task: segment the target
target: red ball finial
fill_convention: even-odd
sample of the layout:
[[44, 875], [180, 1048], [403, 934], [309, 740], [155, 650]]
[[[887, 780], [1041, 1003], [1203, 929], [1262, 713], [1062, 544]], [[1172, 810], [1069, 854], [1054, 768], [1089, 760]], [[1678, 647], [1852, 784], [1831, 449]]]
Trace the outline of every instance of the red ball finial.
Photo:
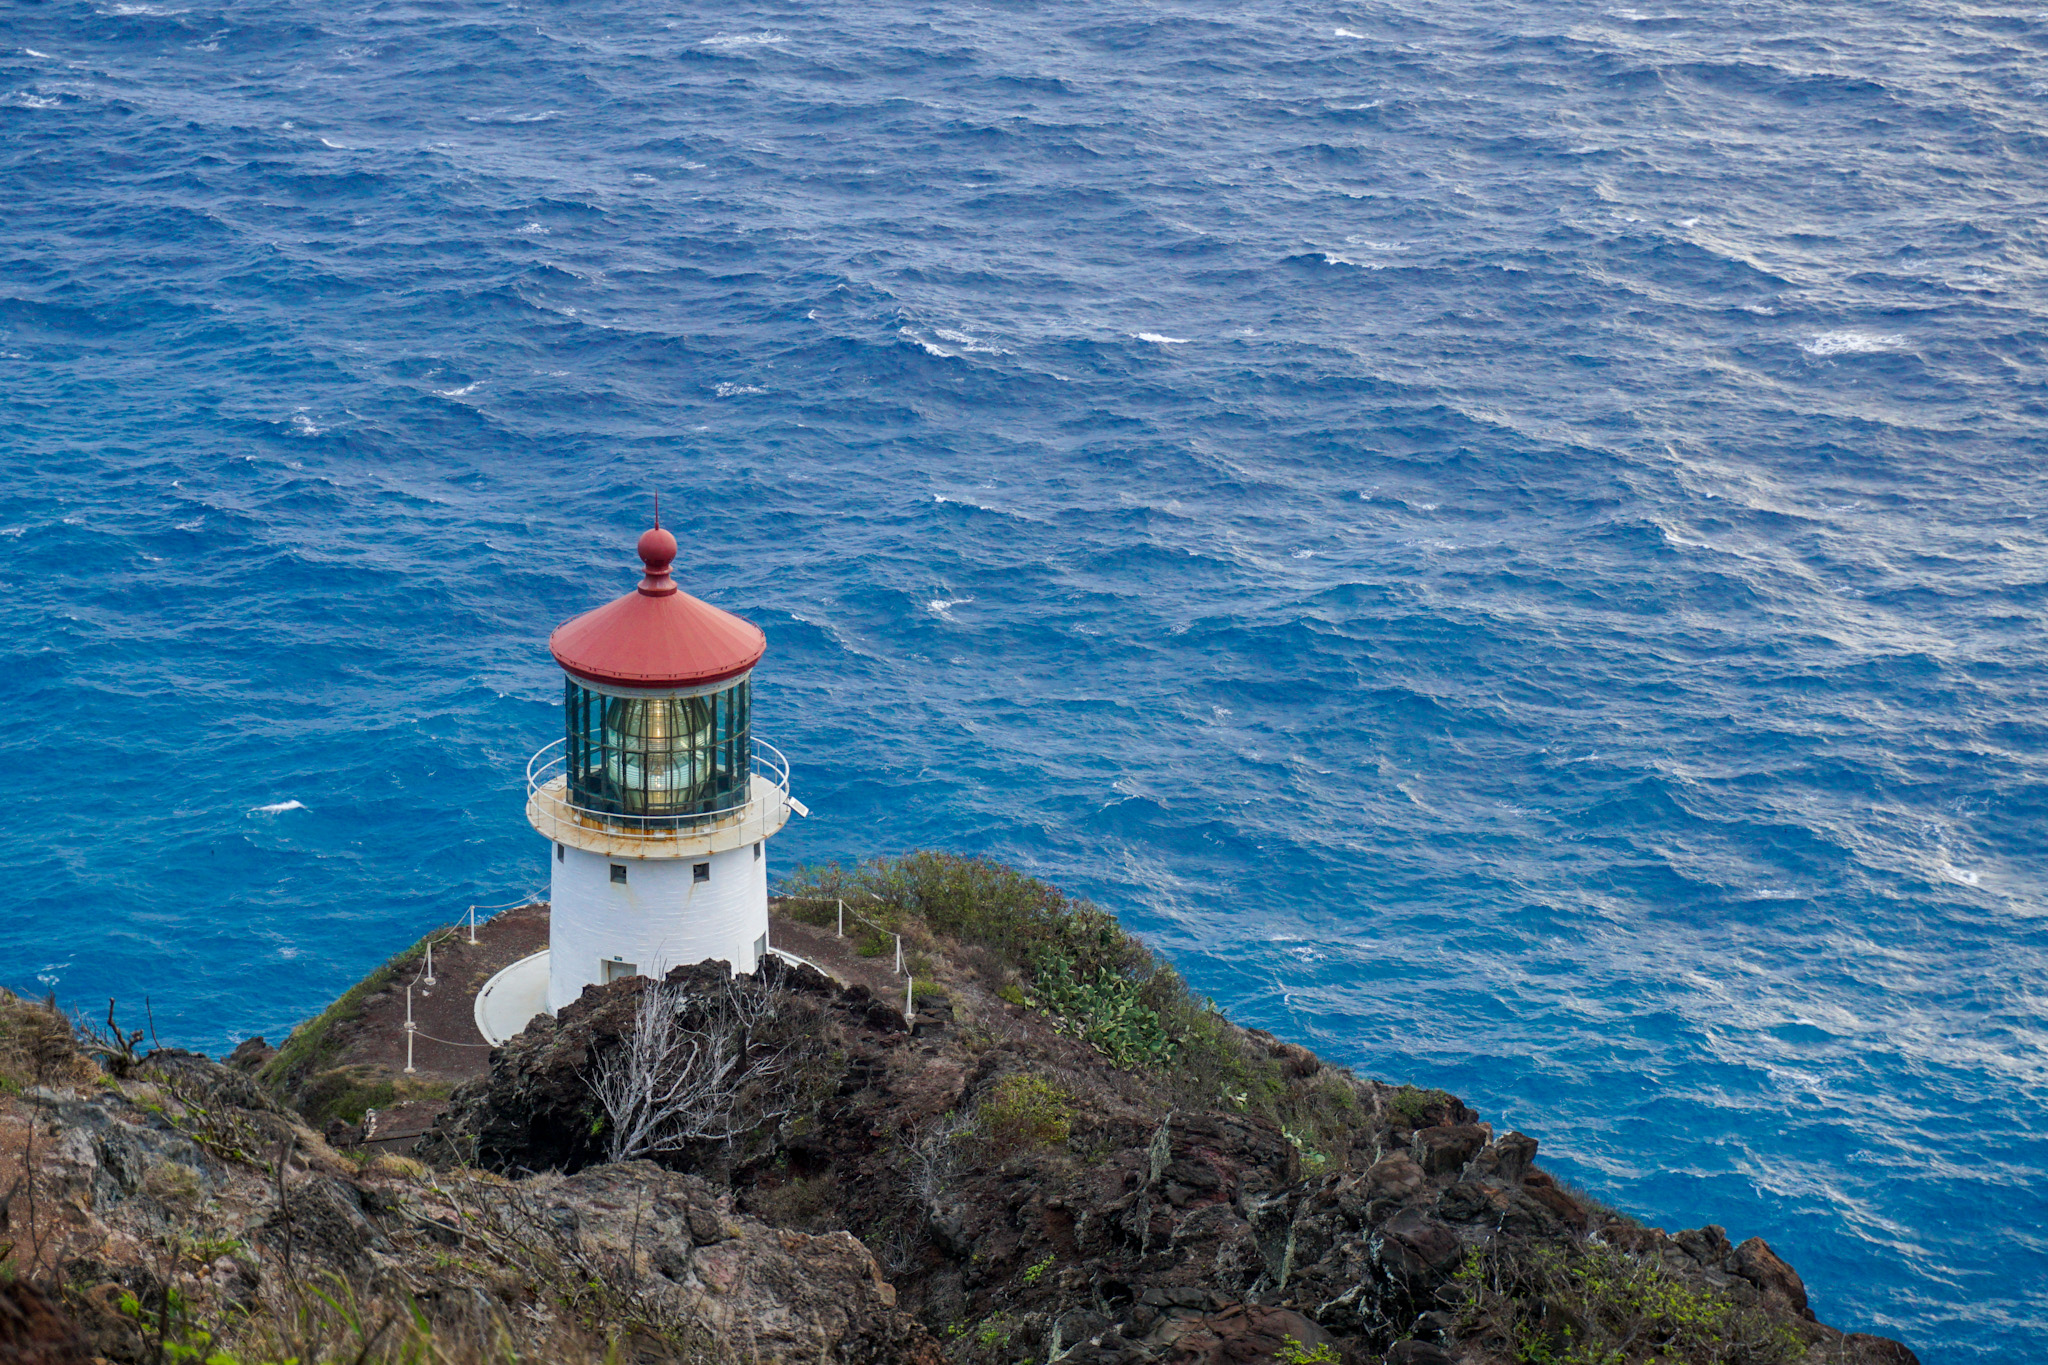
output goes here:
[[645, 532], [638, 540], [637, 551], [645, 566], [645, 576], [638, 590], [642, 595], [662, 596], [674, 594], [677, 589], [670, 576], [670, 569], [677, 552], [678, 543], [675, 537], [667, 530], [656, 527]]

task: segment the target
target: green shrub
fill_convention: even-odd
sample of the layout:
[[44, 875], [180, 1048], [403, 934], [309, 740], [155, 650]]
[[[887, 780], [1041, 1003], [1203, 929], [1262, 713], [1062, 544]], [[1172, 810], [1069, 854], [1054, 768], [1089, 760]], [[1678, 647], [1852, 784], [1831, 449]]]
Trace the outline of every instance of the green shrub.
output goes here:
[[1014, 1073], [1001, 1079], [985, 1094], [977, 1108], [975, 1118], [975, 1134], [996, 1155], [1022, 1149], [1039, 1149], [1065, 1145], [1071, 1133], [1072, 1108], [1066, 1091], [1039, 1077]]
[[1034, 966], [1034, 1002], [1055, 1018], [1057, 1029], [1083, 1040], [1116, 1065], [1130, 1069], [1169, 1065], [1178, 1051], [1157, 1010], [1144, 1002], [1144, 983], [1127, 974], [1095, 967], [1080, 967], [1053, 950], [1042, 950]]
[[799, 869], [781, 889], [788, 909], [813, 922], [836, 922], [836, 902], [843, 899], [849, 910], [910, 937], [920, 928], [991, 949], [1011, 966], [1026, 967], [1039, 948], [1056, 948], [1074, 961], [1090, 961], [1118, 971], [1149, 973], [1153, 961], [1146, 947], [1123, 933], [1113, 916], [1085, 901], [1073, 899], [1049, 884], [988, 859], [925, 851], [894, 858], [873, 859], [850, 868], [832, 865]]

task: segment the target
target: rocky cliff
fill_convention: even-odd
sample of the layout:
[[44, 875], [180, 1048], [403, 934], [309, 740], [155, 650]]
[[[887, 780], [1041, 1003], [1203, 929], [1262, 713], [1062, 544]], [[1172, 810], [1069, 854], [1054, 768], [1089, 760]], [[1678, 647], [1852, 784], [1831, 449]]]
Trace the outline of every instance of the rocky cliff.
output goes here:
[[731, 981], [716, 963], [600, 988], [497, 1050], [409, 1158], [342, 1156], [242, 1072], [181, 1053], [135, 1056], [105, 1036], [79, 1044], [44, 1007], [8, 1003], [4, 1146], [15, 1281], [0, 1300], [0, 1353], [51, 1361], [235, 1358], [318, 1360], [644, 1359], [1117, 1365], [1326, 1362], [1491, 1365], [1513, 1362], [1913, 1362], [1905, 1346], [1818, 1323], [1797, 1273], [1759, 1239], [1647, 1228], [1565, 1187], [1542, 1170], [1534, 1137], [1496, 1130], [1451, 1094], [1359, 1078], [1273, 1036], [1228, 1025], [1093, 909], [987, 864], [914, 859], [824, 877], [811, 891], [832, 897], [856, 886], [909, 944], [922, 989], [915, 1014], [801, 967]]

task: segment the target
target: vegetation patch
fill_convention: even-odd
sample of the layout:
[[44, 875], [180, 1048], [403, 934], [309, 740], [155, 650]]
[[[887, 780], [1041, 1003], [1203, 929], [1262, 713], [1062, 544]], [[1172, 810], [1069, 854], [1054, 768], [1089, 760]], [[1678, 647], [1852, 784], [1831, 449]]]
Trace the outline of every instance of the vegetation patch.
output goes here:
[[1159, 1075], [1177, 1099], [1192, 1105], [1220, 1104], [1273, 1119], [1311, 1137], [1317, 1149], [1344, 1150], [1339, 1131], [1351, 1120], [1349, 1083], [1334, 1079], [1306, 1090], [1186, 984], [1182, 977], [1098, 906], [993, 860], [928, 851], [856, 864], [800, 868], [782, 888], [784, 914], [820, 926], [835, 926], [842, 901], [853, 933], [855, 913], [904, 937], [906, 951], [930, 956], [945, 942], [977, 953], [1001, 1000], [1043, 1011], [1059, 1032], [1081, 1039], [1120, 1068]]
[[1403, 1084], [1393, 1093], [1388, 1102], [1388, 1110], [1397, 1119], [1411, 1127], [1423, 1124], [1432, 1117], [1433, 1112], [1458, 1105], [1458, 1100], [1448, 1092], [1440, 1089], [1425, 1089]]
[[1059, 1030], [1081, 1039], [1118, 1066], [1133, 1070], [1171, 1065], [1178, 1051], [1176, 1041], [1168, 1034], [1159, 1012], [1145, 1001], [1144, 982], [1132, 975], [1085, 965], [1079, 968], [1067, 957], [1050, 949], [1041, 951], [1035, 963], [1034, 995], [1026, 999], [1054, 1017]]
[[1000, 1079], [981, 1100], [975, 1115], [975, 1133], [994, 1154], [1062, 1146], [1069, 1140], [1073, 1111], [1069, 1094], [1054, 1084], [1034, 1075], [1014, 1074]]
[[79, 1049], [73, 1021], [50, 999], [35, 1002], [0, 988], [0, 1090], [18, 1094], [36, 1085], [59, 1083], [88, 1084], [99, 1079], [100, 1072]]
[[1475, 1249], [1455, 1276], [1466, 1297], [1459, 1325], [1460, 1337], [1487, 1336], [1508, 1349], [1522, 1365], [1788, 1365], [1805, 1355], [1806, 1344], [1795, 1330], [1716, 1292], [1686, 1286], [1656, 1262], [1610, 1246], [1590, 1245], [1579, 1248], [1535, 1247], [1510, 1261]]

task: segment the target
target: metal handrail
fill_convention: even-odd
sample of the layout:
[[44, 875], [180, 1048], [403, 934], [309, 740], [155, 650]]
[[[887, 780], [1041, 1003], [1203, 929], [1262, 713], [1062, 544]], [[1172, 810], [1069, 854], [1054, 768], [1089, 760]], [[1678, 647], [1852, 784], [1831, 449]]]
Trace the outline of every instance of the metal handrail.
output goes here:
[[[564, 796], [546, 795], [549, 803], [576, 816], [609, 825], [680, 834], [700, 826], [740, 816], [753, 805], [750, 781], [748, 798], [738, 804], [712, 811], [664, 815], [635, 815], [595, 810], [574, 804], [566, 797], [566, 735], [537, 751], [528, 762], [525, 776], [529, 798], [543, 797], [545, 789], [558, 779], [565, 782]], [[787, 803], [789, 796], [789, 765], [786, 756], [772, 744], [750, 736], [750, 775], [766, 777]]]

